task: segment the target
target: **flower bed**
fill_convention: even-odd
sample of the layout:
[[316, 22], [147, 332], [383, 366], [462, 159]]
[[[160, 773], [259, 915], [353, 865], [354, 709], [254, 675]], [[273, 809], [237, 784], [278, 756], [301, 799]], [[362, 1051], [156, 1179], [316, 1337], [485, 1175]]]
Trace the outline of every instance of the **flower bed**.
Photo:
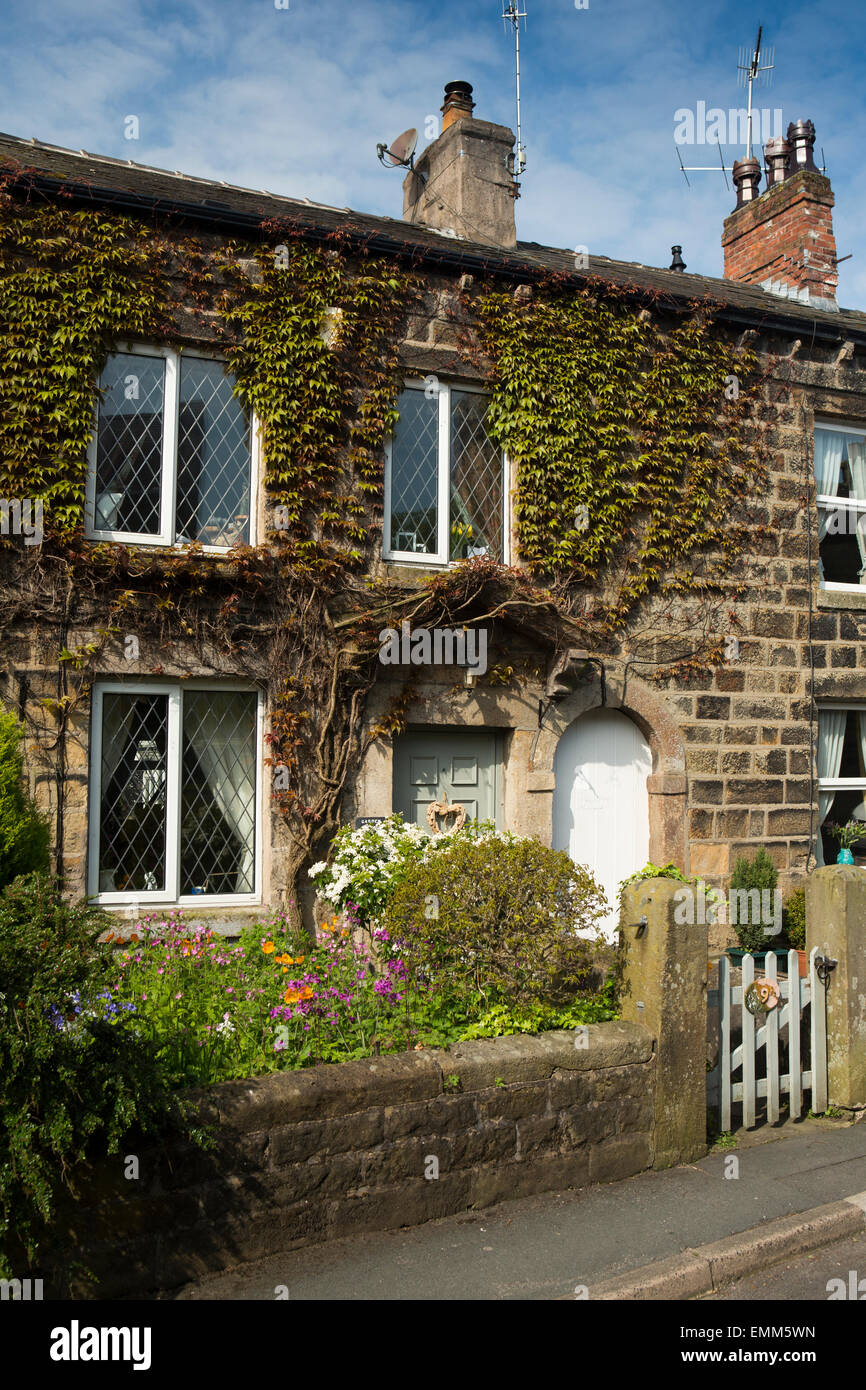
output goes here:
[[611, 984], [600, 992], [592, 980], [593, 949], [576, 931], [589, 929], [604, 907], [597, 884], [563, 854], [481, 824], [433, 839], [394, 815], [377, 825], [339, 832], [329, 862], [310, 869], [321, 899], [335, 909], [332, 919], [317, 929], [315, 940], [290, 928], [288, 914], [277, 914], [231, 943], [184, 919], [182, 911], [144, 917], [129, 940], [118, 945], [113, 993], [117, 1007], [134, 1011], [135, 1027], [153, 1043], [173, 1085], [201, 1084], [478, 1038], [574, 1026], [616, 1018]]
[[422, 989], [409, 982], [407, 966], [382, 929], [373, 929], [371, 947], [357, 940], [339, 916], [318, 930], [316, 944], [291, 938], [286, 917], [277, 917], [232, 944], [186, 922], [179, 910], [161, 919], [146, 916], [128, 941], [117, 947], [116, 1006], [134, 1010], [136, 1027], [158, 1044], [158, 1055], [174, 1085], [201, 1084], [427, 1046], [444, 1046], [453, 1041], [609, 1020], [616, 1016], [609, 993], [559, 1009], [539, 1007], [510, 1010], [501, 1004], [468, 1010], [437, 989]]

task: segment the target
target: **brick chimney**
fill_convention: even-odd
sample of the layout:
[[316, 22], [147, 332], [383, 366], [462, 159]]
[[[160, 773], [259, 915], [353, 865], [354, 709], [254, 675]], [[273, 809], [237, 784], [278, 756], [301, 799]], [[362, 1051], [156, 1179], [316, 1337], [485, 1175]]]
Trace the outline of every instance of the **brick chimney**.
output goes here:
[[756, 159], [736, 161], [732, 170], [738, 197], [737, 209], [725, 220], [722, 239], [725, 277], [764, 288], [774, 294], [825, 309], [836, 310], [837, 268], [832, 218], [834, 199], [829, 180], [816, 169], [812, 152], [816, 135], [812, 121], [790, 123], [786, 139], [769, 140], [765, 152], [768, 188], [760, 194], [760, 167]]
[[514, 136], [509, 128], [475, 118], [471, 84], [461, 81], [446, 84], [440, 135], [420, 156], [404, 181], [404, 220], [437, 229], [467, 240], [509, 249], [516, 245], [515, 202], [519, 187], [512, 175]]

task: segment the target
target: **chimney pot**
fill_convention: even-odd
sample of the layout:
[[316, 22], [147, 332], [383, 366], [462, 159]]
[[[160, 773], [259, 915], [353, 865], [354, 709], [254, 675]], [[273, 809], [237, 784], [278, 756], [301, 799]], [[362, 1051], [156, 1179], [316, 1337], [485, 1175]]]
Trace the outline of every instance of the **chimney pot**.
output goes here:
[[672, 257], [672, 261], [669, 269], [682, 273], [688, 268], [682, 258], [682, 247], [678, 245], [671, 246]]
[[445, 89], [445, 100], [441, 108], [442, 114], [442, 131], [446, 129], [459, 118], [471, 118], [475, 103], [472, 99], [472, 85], [465, 81], [453, 81], [446, 84]]
[[812, 155], [816, 132], [811, 120], [790, 123], [785, 140], [775, 138], [767, 142], [765, 151], [768, 179], [768, 190], [759, 194], [760, 171], [757, 159], [738, 160], [732, 168], [738, 194], [737, 208], [726, 218], [722, 238], [725, 278], [759, 286], [769, 293], [826, 309], [835, 310], [838, 278], [832, 211], [835, 201], [829, 181], [816, 169]]
[[765, 147], [765, 163], [767, 174], [768, 188], [783, 182], [790, 173], [789, 164], [791, 148], [789, 141], [781, 137], [776, 137], [768, 141]]
[[756, 157], [735, 161], [732, 170], [732, 175], [737, 191], [737, 208], [753, 201], [759, 196], [761, 173], [760, 165]]
[[815, 127], [811, 120], [804, 121], [790, 122], [787, 132], [787, 139], [791, 148], [789, 160], [789, 176], [802, 170], [807, 169], [818, 172], [812, 152], [815, 142]]

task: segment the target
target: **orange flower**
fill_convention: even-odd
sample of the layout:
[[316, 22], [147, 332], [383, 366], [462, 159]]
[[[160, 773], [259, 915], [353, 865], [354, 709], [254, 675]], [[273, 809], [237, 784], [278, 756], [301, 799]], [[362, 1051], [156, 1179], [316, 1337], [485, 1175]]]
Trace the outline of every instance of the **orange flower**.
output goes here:
[[314, 992], [311, 987], [307, 986], [301, 989], [290, 989], [286, 990], [283, 997], [286, 1004], [292, 1004], [301, 1000], [305, 1000], [313, 997]]
[[294, 964], [300, 964], [304, 962], [306, 956], [301, 956], [295, 958]]
[[131, 944], [139, 944], [139, 937], [137, 933], [132, 933], [129, 939]]
[[267, 941], [262, 944], [262, 951], [266, 954], [272, 954], [275, 950], [275, 944], [271, 941]]
[[283, 966], [282, 969], [282, 973], [288, 973], [288, 966]]

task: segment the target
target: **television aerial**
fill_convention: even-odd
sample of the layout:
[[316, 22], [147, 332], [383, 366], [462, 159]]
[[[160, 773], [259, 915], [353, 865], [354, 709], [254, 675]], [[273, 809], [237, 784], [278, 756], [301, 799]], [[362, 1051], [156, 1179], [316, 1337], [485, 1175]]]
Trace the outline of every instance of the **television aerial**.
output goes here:
[[527, 17], [526, 11], [519, 10], [518, 5], [507, 0], [503, 0], [503, 19], [507, 33], [508, 24], [512, 25], [515, 42], [516, 96], [516, 119], [517, 127], [513, 174], [518, 179], [524, 171], [526, 166], [526, 154], [521, 135], [520, 53], [519, 42], [520, 20], [524, 19], [524, 28]]
[[[761, 63], [762, 26], [759, 25], [756, 44], [751, 57], [748, 49], [741, 47], [739, 54], [738, 73], [738, 85], [748, 86], [747, 133], [747, 143], [746, 158], [752, 158], [753, 86], [756, 82], [767, 86], [771, 85], [774, 66], [774, 49], [765, 50], [765, 57], [769, 60]], [[675, 145], [681, 170], [690, 188], [687, 172], [723, 172], [726, 188], [730, 188], [727, 175], [730, 166], [726, 166], [721, 151], [721, 145], [717, 138], [717, 147], [719, 155], [719, 166], [684, 166], [679, 151], [679, 147]]]
[[397, 137], [389, 147], [382, 143], [377, 144], [377, 156], [385, 168], [402, 167], [414, 169], [414, 154], [417, 143], [418, 133], [417, 128], [409, 128]]

